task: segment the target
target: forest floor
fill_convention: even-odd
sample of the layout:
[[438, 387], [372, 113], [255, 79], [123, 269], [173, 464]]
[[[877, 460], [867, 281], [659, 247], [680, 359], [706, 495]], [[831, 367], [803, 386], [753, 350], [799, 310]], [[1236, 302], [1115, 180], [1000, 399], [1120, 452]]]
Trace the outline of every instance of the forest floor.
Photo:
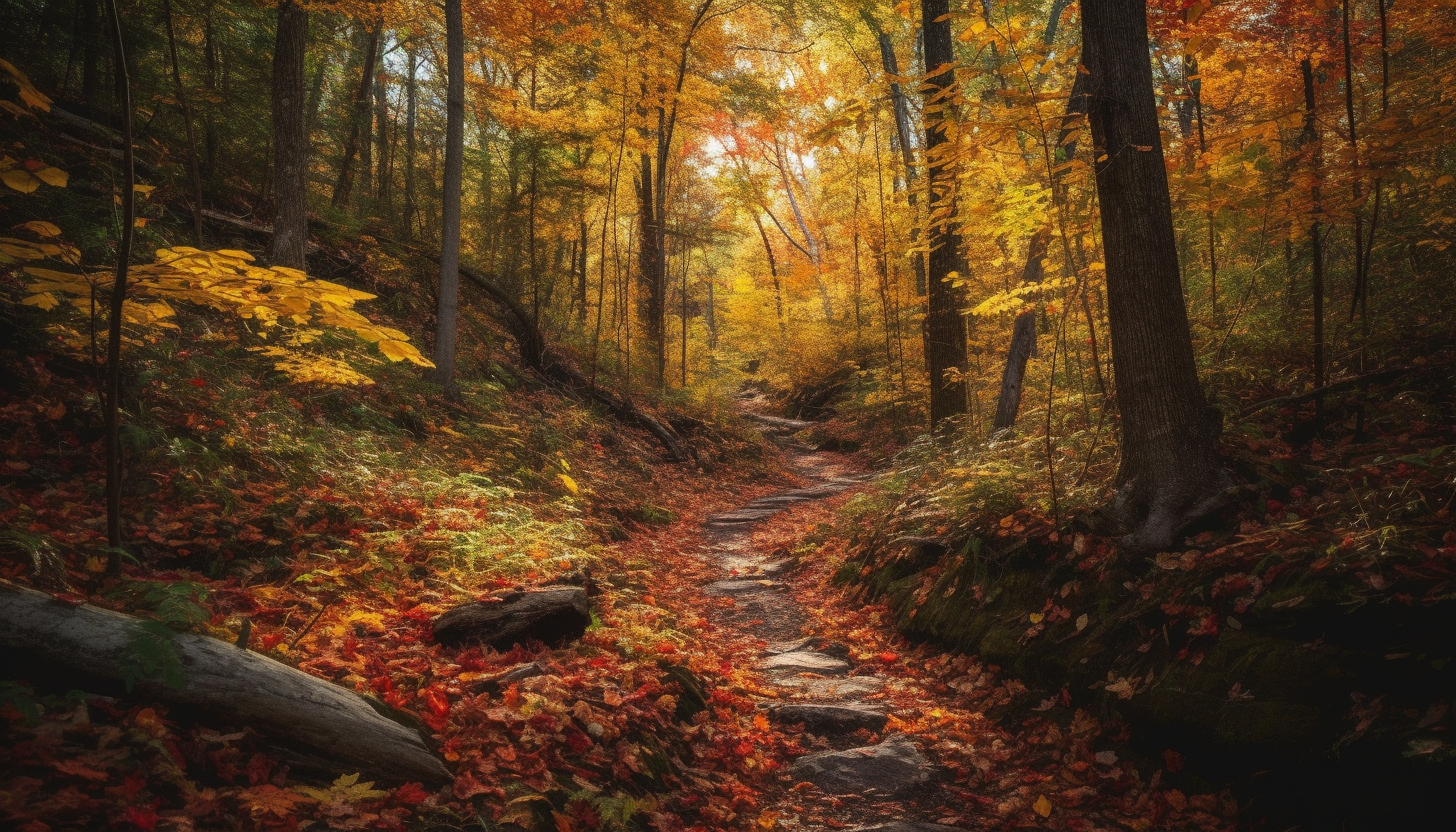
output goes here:
[[[226, 509], [185, 490], [187, 454], [160, 457], [137, 541], [149, 558], [108, 579], [97, 560], [68, 556], [94, 547], [95, 523], [83, 519], [87, 488], [82, 457], [17, 433], [6, 523], [61, 549], [60, 575], [9, 563], [5, 578], [44, 585], [73, 604], [83, 599], [231, 640], [247, 618], [252, 649], [415, 715], [454, 773], [441, 790], [289, 770], [269, 739], [243, 726], [196, 718], [145, 696], [66, 692], [21, 680], [0, 686], [0, 817], [14, 829], [376, 828], [487, 829], [816, 830], [901, 820], [940, 822], [960, 828], [1171, 829], [1228, 827], [1237, 805], [1225, 795], [1185, 795], [1117, 758], [1116, 733], [1081, 711], [1068, 723], [1045, 718], [1003, 726], [986, 714], [1027, 690], [994, 667], [900, 639], [886, 610], [850, 599], [829, 581], [836, 564], [810, 556], [842, 504], [864, 486], [861, 462], [781, 438], [782, 459], [720, 465], [708, 476], [650, 465], [629, 483], [621, 461], [645, 453], [630, 436], [604, 449], [602, 426], [588, 421], [567, 449], [577, 462], [563, 483], [580, 489], [591, 520], [625, 540], [598, 546], [572, 517], [572, 498], [542, 502], [491, 484], [481, 473], [438, 483], [386, 453], [361, 486], [335, 473], [298, 488], [261, 469], [223, 469], [214, 476], [245, 476], [244, 500]], [[601, 592], [592, 600], [595, 623], [581, 640], [558, 647], [448, 648], [430, 642], [431, 620], [453, 605], [552, 580], [587, 564]], [[415, 399], [430, 443], [397, 437], [402, 454], [467, 455], [477, 448], [443, 427], [473, 430], [468, 408], [447, 419]], [[73, 401], [64, 378], [48, 377], [44, 402], [7, 405], [32, 433], [60, 429], [55, 401]], [[207, 565], [196, 558], [225, 534], [278, 554]], [[209, 402], [191, 401], [177, 417], [210, 427]], [[516, 393], [494, 405], [534, 412], [549, 403]], [[245, 430], [226, 450], [264, 439]], [[798, 425], [779, 420], [767, 432], [781, 433]], [[804, 704], [846, 706], [804, 712]]]
[[805, 538], [832, 525], [838, 508], [869, 478], [855, 459], [813, 450], [787, 435], [808, 424], [772, 419], [765, 429], [779, 436], [789, 465], [803, 484], [751, 501], [738, 510], [707, 516], [698, 555], [713, 582], [682, 585], [657, 593], [668, 605], [701, 607], [713, 642], [746, 645], [754, 660], [736, 670], [737, 683], [755, 700], [754, 726], [773, 737], [774, 775], [755, 819], [759, 829], [883, 829], [887, 832], [951, 832], [955, 829], [1051, 828], [1072, 829], [1231, 828], [1238, 805], [1226, 795], [1191, 795], [1159, 786], [1159, 773], [1147, 782], [1111, 748], [1117, 741], [1095, 718], [1079, 712], [1070, 727], [1032, 718], [1011, 730], [986, 715], [1027, 690], [976, 659], [909, 644], [895, 634], [885, 610], [856, 602], [830, 583], [834, 566], [803, 545]]

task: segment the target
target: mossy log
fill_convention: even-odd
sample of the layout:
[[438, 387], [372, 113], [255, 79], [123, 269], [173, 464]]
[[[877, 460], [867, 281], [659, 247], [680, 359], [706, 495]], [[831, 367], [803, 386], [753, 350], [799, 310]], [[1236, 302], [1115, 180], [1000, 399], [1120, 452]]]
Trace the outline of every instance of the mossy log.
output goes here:
[[296, 750], [314, 767], [330, 768], [334, 774], [360, 773], [381, 782], [400, 783], [414, 781], [440, 786], [452, 777], [441, 761], [432, 754], [417, 731], [382, 716], [358, 694], [251, 651], [208, 637], [192, 634], [158, 635], [139, 618], [85, 604], [72, 604], [34, 590], [12, 585], [0, 585], [0, 645], [17, 660], [9, 672], [24, 679], [29, 668], [57, 667], [102, 680], [122, 682], [135, 662], [137, 639], [164, 638], [181, 674], [180, 686], [157, 680], [141, 680], [134, 686], [137, 696], [197, 710], [228, 724], [252, 728], [285, 747]]

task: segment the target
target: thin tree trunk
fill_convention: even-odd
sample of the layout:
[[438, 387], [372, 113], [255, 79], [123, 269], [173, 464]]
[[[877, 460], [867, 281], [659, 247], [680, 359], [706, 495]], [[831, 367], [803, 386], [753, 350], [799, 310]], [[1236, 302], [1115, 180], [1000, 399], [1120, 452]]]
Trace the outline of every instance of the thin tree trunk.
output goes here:
[[417, 211], [415, 166], [416, 156], [417, 88], [417, 59], [414, 42], [410, 40], [407, 50], [406, 111], [404, 177], [404, 212], [403, 223], [405, 241], [412, 241], [414, 236], [415, 220]]
[[1134, 549], [1165, 549], [1184, 526], [1222, 505], [1225, 477], [1217, 457], [1218, 418], [1210, 411], [1199, 382], [1179, 276], [1179, 264], [1150, 63], [1145, 0], [1084, 0], [1082, 7], [1084, 63], [1090, 73], [1090, 121], [1096, 153], [1096, 178], [1105, 255], [1114, 368], [1122, 421], [1122, 454], [1112, 512], [1128, 533], [1122, 543]]
[[[1006, 429], [1015, 424], [1022, 395], [1022, 387], [1027, 363], [1036, 350], [1036, 309], [1029, 309], [1019, 313], [1015, 320], [993, 422], [993, 430]], [[1044, 278], [1044, 265], [1050, 234], [1048, 230], [1042, 229], [1034, 234], [1030, 242], [1027, 260], [1022, 275], [1022, 284], [1027, 285], [1039, 284]]]
[[[1314, 390], [1325, 387], [1324, 320], [1324, 263], [1322, 218], [1323, 210], [1320, 184], [1323, 170], [1323, 155], [1318, 130], [1314, 77], [1311, 60], [1307, 58], [1301, 62], [1305, 109], [1303, 130], [1300, 139], [1300, 145], [1313, 145], [1312, 160], [1314, 183], [1311, 187], [1312, 213], [1314, 218], [1309, 229], [1312, 263], [1312, 291]], [[1315, 399], [1316, 423], [1323, 422], [1323, 396]]]
[[347, 205], [352, 195], [354, 183], [354, 158], [359, 153], [362, 137], [364, 174], [367, 182], [369, 170], [370, 139], [369, 135], [370, 107], [375, 61], [382, 33], [383, 21], [382, 16], [374, 25], [361, 49], [363, 59], [360, 78], [352, 103], [348, 130], [341, 163], [333, 189], [331, 203], [334, 208], [341, 208]]
[[116, 574], [120, 572], [122, 467], [119, 433], [119, 410], [123, 314], [127, 288], [128, 270], [135, 224], [135, 171], [131, 90], [119, 13], [115, 0], [108, 0], [107, 5], [115, 69], [116, 90], [122, 123], [123, 157], [122, 224], [117, 252], [117, 262], [110, 300], [104, 421], [106, 456], [106, 505], [109, 573]]
[[277, 30], [273, 60], [272, 105], [274, 157], [274, 187], [276, 210], [269, 256], [271, 265], [304, 270], [307, 241], [307, 183], [308, 139], [304, 115], [304, 62], [308, 25], [308, 13], [291, 0], [284, 0], [279, 4]]
[[[1026, 364], [1036, 351], [1036, 309], [1029, 309], [1020, 313], [1015, 321], [993, 422], [993, 430], [1000, 430], [1011, 427], [1018, 416]], [[1075, 77], [1055, 145], [1047, 150], [1047, 171], [1055, 207], [1060, 210], [1066, 191], [1060, 184], [1063, 167], [1075, 154], [1077, 142], [1074, 134], [1079, 118], [1085, 115], [1088, 104], [1086, 75], [1078, 71]], [[1028, 244], [1028, 254], [1022, 277], [1023, 284], [1040, 283], [1044, 277], [1044, 260], [1047, 254], [1050, 233], [1048, 229], [1039, 229]], [[1093, 319], [1087, 308], [1088, 324], [1094, 340], [1094, 362], [1096, 353]], [[1101, 383], [1100, 366], [1097, 371], [1100, 387]], [[1082, 299], [1086, 306], [1085, 291]], [[1067, 259], [1071, 267], [1070, 254]]]
[[179, 103], [184, 119], [186, 143], [193, 191], [194, 240], [199, 248], [204, 247], [203, 218], [203, 190], [195, 139], [192, 112], [180, 74], [171, 4], [171, 0], [164, 0], [163, 7], [171, 70]]
[[776, 314], [781, 339], [786, 337], [786, 326], [783, 293], [771, 244], [758, 212], [753, 212], [753, 218], [760, 235], [765, 251], [773, 287], [775, 300]]
[[373, 85], [376, 128], [375, 132], [376, 142], [377, 167], [373, 192], [382, 214], [387, 217], [392, 211], [391, 201], [392, 195], [390, 168], [390, 141], [389, 128], [391, 123], [388, 104], [388, 75], [383, 69], [384, 38], [380, 38], [379, 57], [376, 64], [377, 70]]
[[967, 412], [966, 354], [967, 342], [963, 312], [964, 291], [946, 279], [961, 266], [958, 220], [955, 203], [956, 173], [945, 128], [956, 87], [953, 67], [954, 55], [947, 0], [922, 0], [922, 29], [925, 41], [925, 63], [929, 76], [924, 84], [925, 110], [925, 149], [929, 189], [928, 224], [927, 310], [924, 321], [924, 347], [930, 390], [930, 423], [933, 429], [948, 418]]
[[447, 119], [441, 217], [441, 247], [436, 334], [434, 349], [435, 380], [446, 389], [448, 395], [453, 395], [458, 312], [460, 235], [465, 105], [464, 100], [464, 41], [461, 0], [445, 0], [445, 13], [447, 36]]

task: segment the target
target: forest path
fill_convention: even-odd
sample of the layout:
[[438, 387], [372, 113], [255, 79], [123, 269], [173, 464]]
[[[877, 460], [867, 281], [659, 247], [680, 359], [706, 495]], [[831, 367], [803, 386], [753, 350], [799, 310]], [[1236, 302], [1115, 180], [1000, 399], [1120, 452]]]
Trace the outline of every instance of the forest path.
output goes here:
[[[764, 828], [827, 829], [813, 819], [832, 814], [834, 827], [885, 832], [958, 832], [956, 827], [911, 821], [914, 816], [937, 817], [945, 813], [933, 786], [943, 774], [912, 737], [886, 729], [890, 718], [882, 693], [887, 681], [871, 667], [853, 664], [867, 647], [826, 639], [818, 610], [804, 603], [784, 578], [796, 567], [789, 553], [780, 547], [769, 551], [757, 536], [782, 512], [839, 496], [864, 483], [870, 476], [852, 459], [837, 453], [817, 451], [793, 436], [813, 423], [760, 414], [746, 409], [743, 414], [785, 451], [788, 468], [806, 484], [758, 498], [734, 510], [711, 515], [704, 520], [702, 555], [728, 575], [702, 589], [719, 602], [705, 615], [717, 625], [746, 638], [765, 642], [756, 670], [762, 696], [762, 715], [777, 733], [805, 732], [789, 741], [805, 751], [788, 769], [794, 783], [812, 782], [823, 795], [804, 795], [802, 787], [787, 789], [762, 808], [758, 824]], [[806, 813], [802, 804], [817, 799], [822, 805]]]

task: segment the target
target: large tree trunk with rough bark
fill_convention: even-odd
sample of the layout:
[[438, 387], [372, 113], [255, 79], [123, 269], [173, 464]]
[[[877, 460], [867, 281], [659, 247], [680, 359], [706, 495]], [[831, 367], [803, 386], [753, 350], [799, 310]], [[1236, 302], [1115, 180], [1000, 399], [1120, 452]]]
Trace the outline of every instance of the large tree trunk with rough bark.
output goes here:
[[417, 731], [382, 716], [360, 695], [246, 649], [201, 635], [158, 632], [141, 619], [88, 605], [74, 605], [30, 589], [0, 585], [0, 646], [12, 671], [63, 673], [69, 685], [79, 673], [85, 683], [118, 688], [126, 679], [140, 641], [174, 658], [181, 685], [146, 678], [135, 683], [136, 694], [172, 705], [193, 708], [227, 724], [253, 728], [289, 750], [288, 759], [337, 775], [361, 772], [371, 778], [396, 783], [414, 780], [436, 786], [449, 781], [450, 773], [428, 749]]
[[966, 364], [967, 342], [963, 313], [964, 291], [947, 280], [948, 275], [961, 269], [960, 238], [955, 200], [955, 164], [947, 157], [953, 152], [945, 128], [956, 86], [952, 65], [954, 58], [947, 0], [922, 0], [925, 64], [932, 75], [925, 81], [925, 151], [930, 200], [928, 215], [927, 311], [924, 321], [924, 348], [930, 387], [930, 420], [933, 428], [948, 417], [965, 414], [967, 405]]
[[308, 140], [305, 116], [305, 77], [304, 62], [309, 14], [291, 0], [284, 0], [279, 6], [272, 79], [272, 113], [274, 137], [274, 189], [276, 209], [269, 259], [271, 265], [304, 269], [307, 240], [307, 172]]
[[1198, 379], [1184, 301], [1150, 63], [1145, 0], [1086, 0], [1083, 4], [1083, 59], [1089, 73], [1089, 118], [1093, 139], [1105, 258], [1114, 369], [1122, 421], [1121, 462], [1110, 513], [1126, 533], [1124, 544], [1139, 551], [1166, 548], [1183, 527], [1221, 506], [1227, 481], [1216, 450], [1220, 421], [1208, 406]]

